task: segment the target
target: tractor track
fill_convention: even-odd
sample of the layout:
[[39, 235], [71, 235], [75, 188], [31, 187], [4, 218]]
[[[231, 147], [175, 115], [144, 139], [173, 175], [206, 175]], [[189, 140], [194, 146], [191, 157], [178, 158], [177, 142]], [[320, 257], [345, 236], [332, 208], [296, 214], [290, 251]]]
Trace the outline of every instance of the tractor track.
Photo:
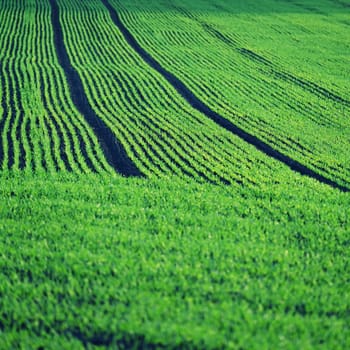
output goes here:
[[155, 59], [141, 46], [133, 35], [121, 20], [118, 13], [108, 0], [101, 0], [108, 11], [112, 20], [123, 36], [126, 41], [143, 60], [152, 68], [162, 75], [185, 100], [195, 109], [214, 121], [219, 125], [242, 139], [270, 157], [275, 159], [286, 165], [294, 171], [302, 175], [307, 176], [332, 187], [344, 192], [350, 192], [349, 188], [341, 185], [319, 174], [306, 166], [275, 149], [255, 136], [247, 132], [225, 118], [210, 108], [193, 93], [181, 80], [161, 66], [161, 64]]
[[108, 162], [118, 173], [124, 176], [144, 176], [128, 156], [123, 146], [106, 124], [96, 114], [90, 104], [86, 95], [82, 81], [78, 73], [72, 65], [64, 42], [64, 38], [59, 17], [59, 9], [56, 0], [49, 0], [51, 7], [51, 18], [54, 35], [54, 42], [59, 63], [64, 71], [70, 90], [71, 99], [78, 110], [83, 116], [95, 133]]

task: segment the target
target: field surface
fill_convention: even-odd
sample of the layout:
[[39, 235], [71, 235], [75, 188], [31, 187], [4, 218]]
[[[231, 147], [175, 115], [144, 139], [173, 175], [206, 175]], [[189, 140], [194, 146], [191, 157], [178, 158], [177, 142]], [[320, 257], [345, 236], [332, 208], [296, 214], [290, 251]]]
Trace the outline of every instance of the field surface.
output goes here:
[[158, 348], [235, 349], [350, 349], [350, 270], [349, 265], [350, 221], [350, 2], [346, 0], [262, 0], [196, 0], [0, 0], [0, 349]]

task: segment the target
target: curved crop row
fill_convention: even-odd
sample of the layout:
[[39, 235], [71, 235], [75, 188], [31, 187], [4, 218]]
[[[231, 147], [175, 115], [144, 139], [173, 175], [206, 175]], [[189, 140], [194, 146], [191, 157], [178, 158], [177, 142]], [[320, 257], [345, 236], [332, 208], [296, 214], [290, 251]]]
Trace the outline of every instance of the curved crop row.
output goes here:
[[270, 0], [259, 2], [252, 0], [247, 0], [243, 2], [219, 0], [214, 2], [210, 0], [200, 0], [195, 2], [173, 1], [166, 3], [156, 1], [144, 3], [130, 1], [118, 1], [120, 7], [125, 6], [133, 11], [155, 12], [163, 12], [174, 9], [178, 12], [179, 8], [184, 10], [194, 18], [209, 25], [209, 30], [213, 29], [218, 31], [219, 36], [232, 40], [243, 47], [256, 50], [277, 63], [280, 70], [292, 73], [293, 77], [298, 79], [293, 83], [310, 85], [304, 87], [323, 97], [349, 105], [350, 99], [347, 77], [349, 73], [347, 56], [343, 54], [348, 50], [349, 39], [348, 32], [348, 14], [345, 7], [335, 1], [327, 0], [321, 0], [316, 3], [312, 0], [306, 0], [302, 2], [295, 0], [286, 0], [282, 1]]
[[158, 74], [148, 67], [138, 55], [128, 46], [123, 37], [111, 20], [109, 13], [99, 0], [83, 3], [76, 0], [59, 0], [58, 4], [60, 9], [60, 19], [67, 49], [72, 64], [81, 77], [88, 100], [95, 112], [115, 134], [139, 169], [148, 176], [178, 175], [187, 176], [212, 182], [265, 183], [278, 180], [273, 178], [274, 172], [279, 172], [284, 179], [295, 176], [277, 162], [261, 154], [254, 148], [221, 128], [194, 109]]
[[[211, 21], [208, 22], [208, 16], [202, 16], [194, 15], [183, 7], [171, 5], [170, 8], [175, 10], [183, 16], [192, 20], [199, 24], [209, 35], [219, 40], [228, 45], [247, 58], [254, 61], [259, 64], [259, 69], [264, 71], [272, 75], [276, 78], [283, 80], [296, 85], [320, 97], [344, 104], [345, 106], [350, 107], [350, 101], [327, 89], [315, 83], [292, 74], [286, 71], [272, 60], [269, 59], [258, 54], [250, 49], [245, 48], [245, 46], [250, 46], [245, 41], [245, 43], [239, 38], [237, 41], [237, 36], [234, 40], [224, 32], [219, 31]], [[307, 116], [312, 119], [313, 116], [317, 116], [319, 111], [311, 110], [307, 110]], [[331, 124], [335, 122], [331, 118], [327, 120], [327, 116], [321, 115], [323, 123], [327, 122]], [[242, 67], [247, 69], [250, 65], [243, 63]], [[294, 108], [298, 108], [302, 109], [303, 106], [296, 104]], [[293, 96], [293, 91], [291, 91], [290, 97], [298, 97], [296, 94]], [[289, 23], [289, 26], [293, 28], [293, 23]], [[175, 44], [180, 41], [175, 40]], [[183, 45], [184, 41], [179, 44]], [[312, 107], [318, 108], [317, 105]], [[265, 82], [268, 86], [269, 82]]]
[[76, 110], [67, 92], [68, 88], [62, 71], [58, 66], [52, 38], [53, 34], [50, 19], [50, 9], [47, 3], [30, 0], [14, 2], [7, 0], [1, 3], [0, 59], [1, 63], [1, 104], [0, 133], [1, 137], [0, 168], [5, 169], [24, 169], [28, 171], [50, 171], [65, 170], [77, 172], [104, 171], [112, 171], [100, 149], [98, 141], [93, 132]]
[[[210, 18], [210, 13], [200, 12], [193, 14], [188, 10], [180, 12], [175, 0], [175, 9], [168, 4], [158, 3], [158, 7], [152, 3], [148, 11], [146, 3], [136, 4], [129, 0], [122, 3], [110, 1], [119, 11], [123, 21], [141, 45], [167, 69], [182, 80], [197, 96], [213, 110], [292, 158], [308, 166], [317, 172], [342, 184], [348, 184], [350, 180], [350, 156], [347, 151], [348, 145], [347, 137], [350, 127], [347, 113], [350, 109], [346, 104], [320, 97], [289, 80], [271, 73], [271, 65], [261, 63], [263, 57], [248, 49], [244, 50], [238, 40], [231, 46], [209, 33], [202, 25], [206, 24], [220, 33], [215, 27], [215, 18]], [[201, 37], [197, 45], [188, 46], [188, 37], [192, 32], [195, 38]], [[164, 38], [163, 32], [170, 31], [177, 38], [170, 42]], [[199, 20], [190, 17], [200, 16]], [[177, 32], [171, 29], [177, 27]], [[144, 10], [138, 9], [142, 5]]]

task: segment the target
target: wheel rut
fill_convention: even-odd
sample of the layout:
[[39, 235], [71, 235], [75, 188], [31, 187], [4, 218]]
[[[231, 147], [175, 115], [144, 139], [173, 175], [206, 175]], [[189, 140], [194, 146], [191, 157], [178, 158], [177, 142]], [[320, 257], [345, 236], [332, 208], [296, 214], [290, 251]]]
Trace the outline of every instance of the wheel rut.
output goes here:
[[286, 165], [294, 171], [302, 175], [307, 176], [332, 187], [338, 189], [343, 192], [349, 192], [350, 189], [335, 182], [317, 173], [299, 162], [280, 152], [255, 136], [245, 131], [220, 115], [211, 109], [194, 94], [181, 80], [161, 66], [161, 64], [149, 54], [146, 50], [142, 48], [133, 35], [123, 23], [120, 18], [118, 13], [108, 0], [101, 0], [109, 12], [112, 20], [124, 37], [127, 42], [149, 66], [155, 70], [165, 78], [174, 88], [192, 107], [208, 117], [222, 127], [239, 137], [259, 150], [268, 156], [277, 160]]
[[89, 102], [81, 79], [78, 73], [72, 65], [65, 45], [63, 33], [59, 18], [59, 9], [56, 0], [49, 0], [51, 8], [51, 19], [54, 35], [54, 42], [59, 63], [64, 71], [69, 87], [71, 99], [78, 110], [83, 116], [95, 133], [99, 141], [101, 147], [109, 164], [120, 174], [124, 176], [136, 176], [140, 177], [144, 175], [136, 166], [127, 154], [123, 146], [103, 120], [98, 117]]

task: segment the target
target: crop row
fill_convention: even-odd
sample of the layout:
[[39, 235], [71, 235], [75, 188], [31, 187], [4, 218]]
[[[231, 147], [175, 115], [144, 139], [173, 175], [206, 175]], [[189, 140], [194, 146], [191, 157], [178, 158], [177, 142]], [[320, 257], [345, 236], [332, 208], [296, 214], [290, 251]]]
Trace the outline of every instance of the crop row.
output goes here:
[[[131, 0], [122, 2], [110, 1], [119, 12], [123, 21], [141, 45], [167, 69], [182, 80], [202, 101], [219, 114], [255, 135], [277, 149], [322, 174], [344, 184], [348, 183], [350, 178], [349, 158], [347, 139], [350, 125], [346, 115], [350, 110], [346, 103], [321, 95], [319, 91], [311, 91], [312, 84], [306, 89], [301, 83], [303, 79], [295, 80], [293, 75], [279, 68], [278, 62], [271, 61], [271, 57], [265, 58], [244, 46], [246, 41], [240, 41], [238, 35], [228, 35], [215, 23], [217, 19], [204, 11], [192, 13], [187, 8], [192, 5], [173, 1], [172, 5], [160, 3], [148, 5], [144, 2], [135, 4]], [[197, 44], [193, 43], [189, 47], [188, 42], [191, 35], [198, 40]], [[231, 42], [225, 42], [223, 38], [231, 38]], [[220, 33], [223, 40], [219, 40]]]
[[[278, 68], [286, 68], [295, 77], [310, 85], [303, 88], [313, 89], [315, 94], [344, 102], [349, 105], [350, 96], [346, 77], [348, 73], [348, 62], [344, 54], [347, 50], [349, 40], [347, 14], [343, 6], [335, 1], [321, 0], [316, 3], [312, 0], [306, 0], [302, 2], [295, 0], [286, 0], [282, 1], [272, 0], [261, 2], [250, 0], [240, 3], [236, 2], [201, 0], [195, 2], [183, 1], [173, 1], [165, 4], [158, 1], [136, 4], [130, 0], [126, 2], [119, 2], [120, 6], [125, 5], [133, 10], [149, 12], [164, 11], [164, 9], [179, 11], [190, 16], [200, 22], [206, 22], [210, 31], [213, 27], [218, 29], [216, 34], [243, 47], [257, 48], [267, 57], [282, 65]], [[268, 19], [260, 15], [268, 14]]]
[[[75, 0], [47, 0], [39, 4], [32, 0], [15, 4], [9, 1], [3, 1], [0, 19], [4, 31], [1, 36], [0, 65], [1, 74], [0, 87], [1, 112], [0, 127], [1, 140], [0, 159], [2, 168], [55, 171], [62, 170], [80, 172], [112, 170], [104, 155], [106, 140], [101, 139], [106, 130], [111, 133], [115, 150], [123, 149], [140, 172], [148, 176], [179, 175], [217, 183], [267, 183], [300, 179], [278, 162], [260, 153], [252, 146], [218, 126], [193, 107], [163, 77], [150, 67], [128, 43], [113, 22], [105, 4], [110, 2], [94, 0], [85, 3]], [[264, 72], [260, 65], [265, 60], [249, 50], [240, 49], [239, 39], [223, 34], [205, 19], [194, 16], [186, 9], [175, 4], [170, 12], [170, 17], [157, 11], [156, 26], [166, 26], [170, 18], [178, 18], [181, 23], [176, 31], [155, 30], [156, 35], [167, 33], [173, 48], [180, 47], [180, 54], [174, 58], [170, 49], [162, 58], [167, 66], [177, 65], [180, 69], [181, 77], [204, 102], [229, 120], [240, 123], [276, 148], [288, 154], [299, 156], [320, 171], [340, 182], [346, 183], [346, 173], [350, 170], [329, 156], [330, 165], [325, 163], [312, 142], [308, 145], [302, 137], [288, 134], [280, 122], [273, 124], [264, 118], [242, 116], [240, 103], [233, 108], [219, 91], [218, 78], [221, 78], [221, 89], [228, 92], [234, 85], [244, 99], [252, 82], [264, 90], [257, 75]], [[241, 59], [240, 65], [231, 71], [249, 81], [248, 87], [226, 78], [218, 65], [230, 67], [229, 51]], [[343, 123], [324, 117], [319, 123], [312, 119], [312, 112], [309, 120], [320, 128], [327, 126], [329, 130], [343, 131]], [[210, 44], [215, 49], [210, 57], [198, 51], [197, 59], [187, 47], [198, 43], [203, 46]], [[144, 17], [152, 17], [152, 11], [139, 11], [137, 16], [125, 11], [126, 23], [137, 22]], [[152, 53], [158, 52], [153, 41], [135, 25], [137, 36], [143, 37]], [[104, 121], [93, 125], [83, 112], [90, 108], [96, 119]], [[249, 96], [248, 102], [255, 98], [264, 101], [264, 91], [256, 91]], [[196, 61], [211, 68], [203, 76], [195, 65]], [[283, 90], [274, 90], [273, 96], [280, 96], [274, 107], [283, 102]], [[298, 95], [294, 94], [286, 104], [290, 112]], [[307, 107], [296, 102], [294, 110], [301, 113]], [[72, 70], [79, 78], [81, 88], [72, 79]], [[266, 79], [266, 85], [272, 89], [275, 83]], [[184, 66], [185, 57], [193, 71]], [[263, 107], [271, 110], [270, 99]], [[201, 30], [190, 31], [188, 26], [196, 28], [196, 24]], [[258, 64], [254, 71], [250, 72], [251, 64]], [[221, 63], [219, 49], [223, 49]], [[79, 100], [76, 95], [85, 97]]]
[[254, 148], [218, 126], [193, 108], [156, 72], [151, 69], [129, 46], [111, 20], [109, 13], [100, 1], [91, 1], [84, 3], [74, 0], [59, 0], [58, 4], [60, 9], [60, 17], [68, 53], [72, 64], [81, 77], [87, 97], [97, 116], [103, 120], [121, 142], [131, 158], [140, 170], [147, 176], [155, 176], [172, 175], [187, 176], [212, 182], [221, 182], [225, 183], [240, 182], [249, 183], [277, 181], [274, 177], [275, 172], [281, 171], [282, 177], [286, 178], [292, 174], [277, 162], [261, 154]]
[[[218, 23], [212, 23], [210, 16], [203, 16], [194, 15], [185, 8], [179, 6], [171, 5], [171, 8], [175, 10], [183, 16], [197, 23], [210, 35], [228, 45], [247, 58], [256, 62], [259, 63], [259, 69], [264, 71], [272, 75], [276, 78], [289, 82], [322, 98], [325, 98], [343, 104], [348, 107], [350, 107], [350, 101], [336, 93], [333, 92], [311, 81], [302, 78], [285, 70], [274, 57], [264, 57], [249, 49], [244, 47], [250, 44], [236, 36], [233, 40], [231, 36], [227, 35], [227, 30], [222, 32], [216, 29]], [[335, 123], [331, 118], [327, 119], [327, 116], [321, 115], [322, 120], [312, 119], [317, 122], [321, 123]], [[319, 115], [319, 110], [313, 115], [314, 110], [309, 111], [304, 110], [311, 119], [314, 117]], [[287, 24], [292, 30], [300, 30], [300, 28], [295, 28], [292, 21]], [[295, 106], [302, 109], [302, 105], [298, 104]], [[278, 31], [277, 31], [279, 35], [283, 35], [283, 32]], [[274, 22], [277, 22], [279, 19], [274, 18]], [[226, 19], [225, 23], [231, 23]], [[301, 31], [305, 30], [302, 26]], [[296, 94], [294, 97], [299, 98]]]
[[31, 0], [13, 2], [9, 0], [1, 3], [0, 65], [1, 71], [1, 102], [2, 110], [0, 122], [1, 145], [0, 160], [0, 168], [5, 169], [25, 169], [29, 171], [50, 171], [65, 170], [77, 172], [102, 171], [112, 171], [100, 149], [98, 141], [93, 132], [76, 109], [69, 97], [69, 89], [62, 70], [58, 66], [55, 49], [52, 39], [53, 35], [50, 17], [50, 8], [46, 3]]

